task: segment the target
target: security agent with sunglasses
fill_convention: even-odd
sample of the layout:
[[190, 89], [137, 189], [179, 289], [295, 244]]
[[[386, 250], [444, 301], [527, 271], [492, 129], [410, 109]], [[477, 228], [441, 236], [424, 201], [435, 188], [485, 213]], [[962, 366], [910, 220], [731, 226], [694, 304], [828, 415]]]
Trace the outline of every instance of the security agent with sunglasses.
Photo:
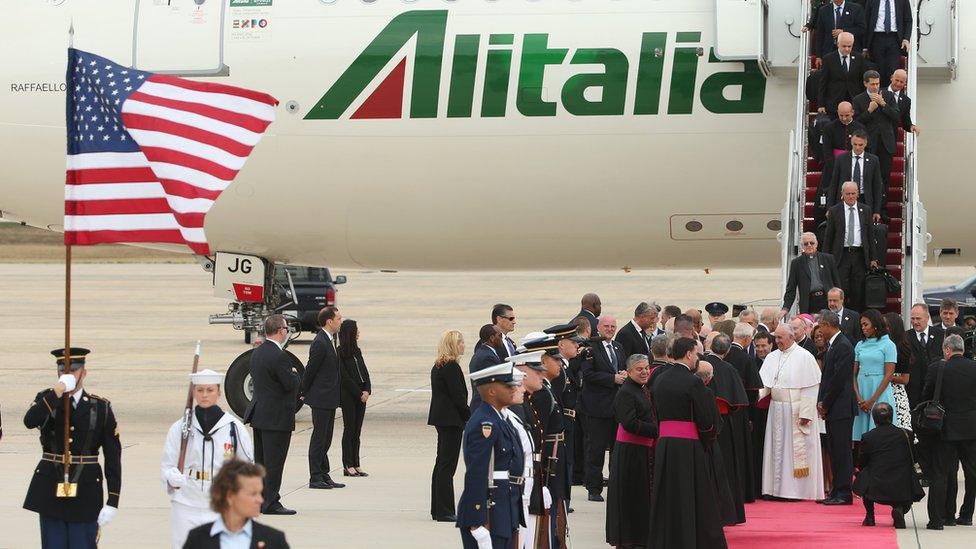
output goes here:
[[[82, 385], [87, 373], [84, 359], [91, 351], [81, 348], [70, 348], [70, 364], [66, 366], [65, 349], [51, 351], [56, 358], [60, 377], [53, 387], [39, 392], [25, 414], [24, 423], [27, 428], [40, 430], [42, 456], [34, 471], [23, 507], [39, 514], [42, 547], [46, 549], [85, 547], [96, 547], [99, 529], [109, 523], [118, 511], [121, 485], [121, 448], [118, 425], [109, 401], [83, 390]], [[67, 397], [71, 407], [68, 439], [69, 451], [67, 470], [64, 461], [65, 409], [63, 397]], [[103, 454], [104, 472], [99, 462], [99, 449]], [[104, 496], [103, 481], [107, 486], [107, 501], [102, 500]]]
[[798, 297], [798, 303], [799, 313], [816, 313], [823, 309], [827, 308], [827, 293], [831, 288], [840, 286], [841, 282], [838, 270], [833, 255], [826, 253], [818, 252], [818, 244], [816, 234], [809, 232], [804, 232], [800, 240], [802, 253], [791, 261], [782, 308], [783, 315], [787, 314]]

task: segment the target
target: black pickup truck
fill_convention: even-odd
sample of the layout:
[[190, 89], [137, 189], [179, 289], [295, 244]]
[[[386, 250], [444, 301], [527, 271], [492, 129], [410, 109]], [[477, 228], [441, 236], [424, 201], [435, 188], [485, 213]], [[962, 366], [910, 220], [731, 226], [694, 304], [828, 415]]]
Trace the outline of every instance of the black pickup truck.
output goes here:
[[[282, 314], [292, 323], [303, 331], [313, 332], [318, 328], [317, 321], [317, 314], [323, 307], [336, 305], [336, 286], [346, 282], [346, 277], [341, 275], [333, 278], [328, 268], [287, 265], [277, 265], [275, 272], [276, 286], [280, 292], [279, 303], [290, 304], [281, 310]], [[295, 305], [286, 274], [286, 270], [290, 274], [297, 298], [297, 305]]]

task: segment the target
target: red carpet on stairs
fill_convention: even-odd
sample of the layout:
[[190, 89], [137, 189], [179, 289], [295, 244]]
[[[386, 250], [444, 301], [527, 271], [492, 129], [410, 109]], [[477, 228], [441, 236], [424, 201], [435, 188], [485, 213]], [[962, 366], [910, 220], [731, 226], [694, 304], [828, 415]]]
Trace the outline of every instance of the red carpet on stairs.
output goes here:
[[798, 549], [839, 549], [845, 547], [861, 549], [897, 549], [897, 541], [890, 514], [890, 506], [876, 505], [876, 527], [861, 527], [864, 510], [858, 498], [852, 506], [824, 506], [811, 502], [782, 502], [760, 501], [746, 505], [746, 523], [724, 529], [729, 549], [752, 549], [758, 547]]

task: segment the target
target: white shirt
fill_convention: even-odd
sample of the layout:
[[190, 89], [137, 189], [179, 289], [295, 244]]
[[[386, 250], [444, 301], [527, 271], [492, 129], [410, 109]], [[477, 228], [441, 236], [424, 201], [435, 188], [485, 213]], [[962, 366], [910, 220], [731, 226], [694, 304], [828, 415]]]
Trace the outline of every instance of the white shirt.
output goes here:
[[[894, 0], [880, 0], [878, 8], [878, 18], [874, 27], [875, 32], [897, 32], [897, 28], [895, 4]], [[892, 28], [886, 30], [884, 27], [885, 17], [885, 4], [889, 4], [890, 14], [890, 24]]]
[[922, 340], [922, 334], [924, 334], [925, 342], [927, 343], [930, 337], [929, 334], [929, 328], [930, 327], [926, 326], [925, 330], [921, 332], [916, 332], [916, 339], [918, 339], [920, 343]]
[[854, 210], [853, 216], [854, 220], [853, 235], [853, 242], [850, 246], [858, 247], [862, 246], [861, 229], [858, 209], [858, 203], [856, 203], [852, 206], [847, 205], [845, 201], [843, 215], [844, 213], [845, 231], [842, 237], [845, 247], [847, 246], [847, 233], [848, 229], [847, 225], [850, 215], [850, 209]]
[[902, 94], [904, 90], [900, 91], [896, 91], [891, 88], [891, 86], [889, 86], [888, 91], [892, 93], [896, 100], [896, 104], [901, 98], [901, 94]]
[[828, 343], [828, 348], [833, 345], [834, 342], [841, 333], [839, 330], [838, 332], [836, 332], [834, 336], [829, 339]]
[[211, 537], [219, 533], [220, 535], [219, 539], [221, 549], [250, 549], [253, 526], [251, 519], [247, 521], [242, 529], [235, 533], [231, 533], [223, 522], [222, 517], [218, 516], [213, 525], [210, 532]]
[[269, 337], [265, 339], [268, 341], [271, 341], [279, 347], [279, 349], [283, 350], [284, 346], [284, 344], [279, 342], [276, 340], [272, 338]]

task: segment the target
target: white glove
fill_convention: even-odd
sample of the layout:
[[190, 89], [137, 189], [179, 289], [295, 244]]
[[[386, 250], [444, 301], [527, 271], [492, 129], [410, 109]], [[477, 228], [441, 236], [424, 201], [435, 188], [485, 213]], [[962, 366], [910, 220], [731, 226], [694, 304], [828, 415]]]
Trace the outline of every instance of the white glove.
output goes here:
[[470, 530], [472, 537], [477, 541], [478, 549], [492, 549], [492, 545], [490, 531], [486, 528], [482, 526]]
[[64, 392], [71, 392], [76, 388], [77, 384], [77, 380], [74, 375], [70, 374], [64, 374], [59, 377], [58, 382], [64, 384], [65, 388]]
[[543, 500], [544, 506], [547, 510], [552, 506], [552, 502], [553, 502], [551, 494], [547, 487], [543, 487]]
[[178, 489], [186, 485], [186, 477], [177, 467], [171, 467], [164, 471], [164, 477], [167, 483], [172, 487]]
[[100, 528], [108, 524], [114, 517], [119, 510], [115, 507], [105, 505], [101, 510], [97, 519], [97, 523]]
[[523, 506], [527, 506], [531, 498], [531, 494], [534, 486], [534, 479], [530, 477], [526, 477], [524, 482], [523, 493], [522, 498]]

